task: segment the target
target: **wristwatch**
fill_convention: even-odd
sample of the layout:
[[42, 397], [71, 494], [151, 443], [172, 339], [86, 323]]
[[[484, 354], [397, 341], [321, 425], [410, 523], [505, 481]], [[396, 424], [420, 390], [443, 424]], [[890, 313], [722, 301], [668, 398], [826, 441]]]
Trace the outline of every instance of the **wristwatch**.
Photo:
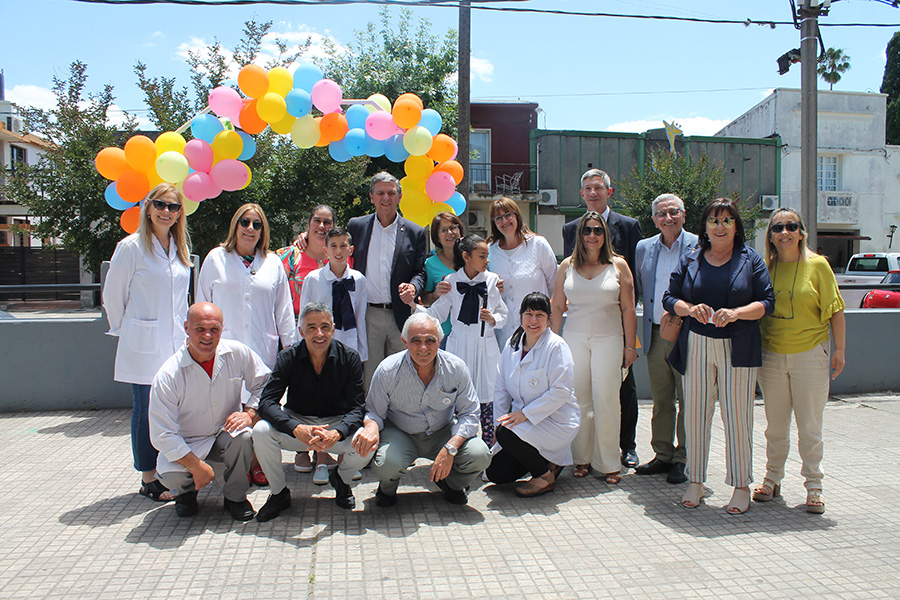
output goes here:
[[444, 447], [448, 452], [451, 456], [455, 457], [457, 455], [458, 449], [454, 446], [448, 442], [444, 446]]

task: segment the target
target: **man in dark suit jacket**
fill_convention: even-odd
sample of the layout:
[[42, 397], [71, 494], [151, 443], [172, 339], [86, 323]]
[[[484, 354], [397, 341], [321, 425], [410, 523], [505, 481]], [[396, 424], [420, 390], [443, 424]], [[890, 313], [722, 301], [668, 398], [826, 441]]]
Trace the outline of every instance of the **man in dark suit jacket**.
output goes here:
[[379, 172], [370, 181], [369, 196], [375, 208], [374, 214], [351, 219], [347, 226], [354, 243], [354, 268], [366, 276], [369, 302], [366, 314], [367, 337], [369, 357], [365, 365], [365, 383], [367, 389], [376, 368], [386, 356], [404, 350], [399, 331], [411, 312], [406, 302], [416, 297], [424, 289], [425, 278], [426, 238], [424, 229], [399, 215], [397, 211], [401, 196], [401, 188], [398, 180], [387, 172]]
[[[634, 276], [635, 270], [635, 252], [637, 244], [643, 237], [639, 223], [636, 219], [614, 212], [608, 207], [608, 200], [614, 193], [608, 174], [598, 169], [590, 169], [581, 176], [581, 196], [587, 206], [587, 210], [597, 212], [605, 219], [610, 231], [611, 240], [614, 250], [624, 257]], [[636, 387], [632, 370], [630, 370], [620, 389], [621, 418], [620, 423], [620, 443], [622, 465], [628, 468], [635, 468], [639, 461], [636, 451], [635, 435], [638, 413]], [[574, 250], [578, 219], [563, 225], [564, 254], [569, 257]]]

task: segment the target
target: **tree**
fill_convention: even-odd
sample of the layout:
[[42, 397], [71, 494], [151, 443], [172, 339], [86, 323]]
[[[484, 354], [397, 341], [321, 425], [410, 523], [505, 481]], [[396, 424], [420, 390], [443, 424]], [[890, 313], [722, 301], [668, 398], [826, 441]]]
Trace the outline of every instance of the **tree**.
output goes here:
[[818, 64], [817, 69], [818, 74], [830, 85], [830, 90], [833, 90], [833, 85], [841, 80], [842, 74], [850, 69], [849, 56], [845, 54], [842, 49], [828, 48], [817, 60]]
[[886, 144], [900, 144], [900, 32], [896, 32], [888, 43], [886, 50], [886, 62], [882, 85], [880, 91], [888, 95], [887, 99], [886, 130]]
[[[650, 158], [642, 172], [635, 166], [629, 178], [620, 182], [615, 196], [623, 205], [623, 212], [639, 220], [645, 235], [657, 230], [651, 218], [651, 203], [659, 194], [672, 193], [684, 200], [686, 212], [685, 229], [699, 234], [704, 228], [701, 218], [704, 209], [711, 200], [723, 196], [724, 167], [712, 161], [705, 153], [695, 162], [689, 154], [674, 154], [665, 149], [655, 149], [650, 151]], [[726, 197], [733, 199], [739, 208], [748, 239], [761, 224], [755, 224], [762, 212], [757, 206], [750, 206], [735, 192]]]

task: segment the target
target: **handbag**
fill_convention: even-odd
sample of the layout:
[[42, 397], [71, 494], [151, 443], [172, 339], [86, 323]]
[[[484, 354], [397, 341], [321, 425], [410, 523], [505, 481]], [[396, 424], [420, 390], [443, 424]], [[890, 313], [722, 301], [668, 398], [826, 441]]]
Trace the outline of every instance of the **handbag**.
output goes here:
[[683, 318], [664, 311], [660, 325], [660, 335], [663, 340], [673, 343], [677, 341], [684, 321]]

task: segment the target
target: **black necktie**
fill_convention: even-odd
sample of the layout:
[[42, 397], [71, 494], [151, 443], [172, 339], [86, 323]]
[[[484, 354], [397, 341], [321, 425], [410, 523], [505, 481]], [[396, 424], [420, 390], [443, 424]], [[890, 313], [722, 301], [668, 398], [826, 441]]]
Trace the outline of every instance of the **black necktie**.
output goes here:
[[334, 317], [334, 324], [336, 329], [345, 331], [356, 328], [357, 325], [350, 296], [350, 292], [355, 291], [355, 279], [348, 277], [348, 278], [336, 280], [332, 282], [332, 309]]
[[487, 292], [486, 283], [482, 282], [475, 284], [469, 284], [462, 282], [457, 282], [457, 291], [464, 296], [460, 309], [458, 317], [459, 321], [465, 324], [473, 324], [479, 321], [480, 305], [479, 298], [487, 298]]

